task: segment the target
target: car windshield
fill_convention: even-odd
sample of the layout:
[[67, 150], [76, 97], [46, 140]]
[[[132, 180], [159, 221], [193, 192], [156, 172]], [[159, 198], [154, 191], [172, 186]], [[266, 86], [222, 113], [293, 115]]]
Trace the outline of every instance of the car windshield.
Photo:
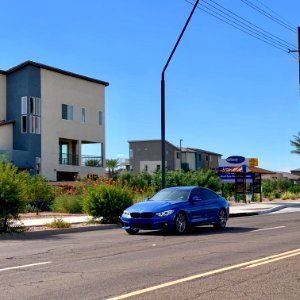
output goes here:
[[189, 196], [190, 192], [189, 190], [171, 189], [167, 189], [169, 190], [162, 190], [160, 191], [151, 198], [148, 200], [153, 201], [187, 201]]

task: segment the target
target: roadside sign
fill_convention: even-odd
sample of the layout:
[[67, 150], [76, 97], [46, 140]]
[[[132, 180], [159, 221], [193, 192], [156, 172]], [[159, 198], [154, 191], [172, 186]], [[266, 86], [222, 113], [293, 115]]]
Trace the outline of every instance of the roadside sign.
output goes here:
[[249, 166], [254, 167], [254, 166], [258, 166], [258, 158], [250, 158], [248, 159], [249, 163]]

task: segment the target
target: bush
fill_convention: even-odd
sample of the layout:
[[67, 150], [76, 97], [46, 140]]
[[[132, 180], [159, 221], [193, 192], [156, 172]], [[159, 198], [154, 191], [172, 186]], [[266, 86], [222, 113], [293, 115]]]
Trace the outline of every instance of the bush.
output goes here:
[[88, 214], [96, 218], [102, 218], [102, 223], [118, 223], [120, 217], [125, 209], [133, 204], [133, 196], [126, 188], [122, 188], [117, 186], [112, 186], [98, 185], [100, 186], [88, 187], [84, 194], [83, 205], [84, 211]]
[[55, 198], [51, 206], [51, 210], [56, 212], [67, 213], [82, 213], [83, 209], [82, 204], [83, 206], [83, 200], [82, 196], [78, 195], [69, 195], [65, 194], [59, 196]]
[[46, 225], [47, 227], [54, 228], [70, 228], [71, 226], [71, 224], [67, 222], [60, 218], [53, 220], [52, 222]]
[[38, 212], [43, 210], [45, 211], [49, 210], [50, 205], [54, 198], [54, 195], [51, 188], [44, 177], [39, 175], [35, 176], [31, 176], [27, 173], [25, 177], [24, 175], [24, 180], [25, 186], [23, 192], [23, 196], [26, 201], [34, 208], [37, 214], [38, 214]]
[[21, 197], [22, 190], [23, 184], [22, 178], [23, 174], [17, 174], [17, 168], [10, 163], [1, 161], [0, 164], [0, 233], [11, 232], [16, 230], [12, 223], [19, 218], [19, 214], [25, 209], [26, 203]]

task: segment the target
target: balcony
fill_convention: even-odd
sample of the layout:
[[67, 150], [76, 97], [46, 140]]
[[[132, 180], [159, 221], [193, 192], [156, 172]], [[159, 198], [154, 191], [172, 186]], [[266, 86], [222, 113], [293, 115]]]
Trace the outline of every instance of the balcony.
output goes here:
[[102, 156], [87, 156], [83, 155], [82, 157], [81, 155], [81, 164], [82, 166], [95, 167], [103, 167], [103, 161]]
[[59, 164], [64, 165], [68, 165], [79, 166], [79, 159], [78, 155], [69, 154], [61, 153], [59, 155]]
[[92, 167], [103, 167], [103, 161], [102, 156], [81, 156], [81, 163], [79, 163], [79, 156], [77, 155], [60, 153], [59, 156], [59, 164], [62, 165], [79, 166], [79, 165], [83, 166]]

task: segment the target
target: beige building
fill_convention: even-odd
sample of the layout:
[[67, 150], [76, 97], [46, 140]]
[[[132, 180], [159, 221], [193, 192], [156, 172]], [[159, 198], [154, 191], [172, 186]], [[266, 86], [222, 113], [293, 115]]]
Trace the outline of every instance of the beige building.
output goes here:
[[28, 169], [31, 174], [43, 174], [49, 181], [74, 180], [74, 176], [90, 174], [105, 175], [105, 88], [109, 84], [103, 81], [62, 70], [38, 63], [27, 61], [15, 67], [0, 73], [0, 118], [3, 124], [0, 129], [0, 153], [6, 154], [12, 162], [22, 169]]
[[[166, 140], [166, 158], [165, 165], [167, 170], [178, 170], [182, 169], [187, 170], [213, 169], [214, 170], [218, 170], [218, 160], [222, 155], [217, 153], [195, 148], [183, 148], [177, 147]], [[129, 145], [129, 158], [130, 170], [135, 173], [146, 172], [152, 173], [160, 169], [161, 169], [161, 140], [138, 140], [136, 141], [128, 141]]]

